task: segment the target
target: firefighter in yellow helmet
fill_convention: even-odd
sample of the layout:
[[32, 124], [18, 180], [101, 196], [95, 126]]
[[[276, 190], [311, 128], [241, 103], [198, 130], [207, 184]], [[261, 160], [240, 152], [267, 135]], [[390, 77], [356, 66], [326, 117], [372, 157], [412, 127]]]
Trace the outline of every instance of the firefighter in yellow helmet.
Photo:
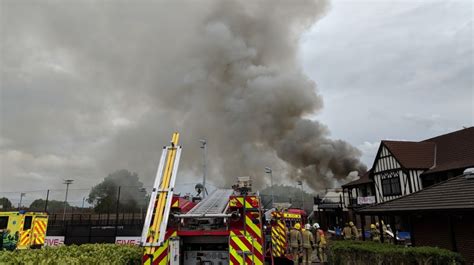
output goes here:
[[311, 231], [311, 225], [306, 223], [305, 228], [302, 232], [302, 239], [303, 265], [310, 265], [312, 262], [312, 251], [315, 247], [315, 243], [313, 235]]
[[345, 225], [343, 229], [343, 236], [345, 240], [351, 240], [352, 238], [352, 230], [350, 226], [349, 227], [349, 223], [345, 223]]
[[300, 232], [301, 227], [300, 223], [296, 223], [291, 229], [289, 235], [289, 243], [291, 252], [293, 259], [294, 264], [297, 265], [299, 260], [299, 252], [302, 245], [302, 239], [301, 230]]
[[378, 230], [376, 225], [372, 224], [371, 223], [370, 229], [371, 227], [371, 235], [372, 241], [376, 242], [380, 242], [380, 234], [379, 230]]
[[353, 240], [357, 240], [359, 237], [359, 232], [357, 228], [351, 220], [349, 223], [349, 225], [351, 228], [352, 238]]

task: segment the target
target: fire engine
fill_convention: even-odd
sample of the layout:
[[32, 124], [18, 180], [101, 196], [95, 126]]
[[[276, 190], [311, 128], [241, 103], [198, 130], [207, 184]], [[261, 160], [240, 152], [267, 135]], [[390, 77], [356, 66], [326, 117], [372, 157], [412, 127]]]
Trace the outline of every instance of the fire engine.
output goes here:
[[17, 249], [40, 248], [44, 245], [48, 220], [48, 216], [47, 213], [41, 212], [29, 212], [21, 210], [20, 211], [8, 212], [0, 212], [0, 231], [1, 239], [0, 250], [2, 249], [12, 250]]
[[[145, 250], [142, 260], [143, 264], [175, 265], [208, 264], [216, 265], [233, 264], [264, 264], [266, 259], [273, 260], [272, 254], [273, 242], [266, 244], [264, 226], [263, 209], [259, 193], [252, 191], [252, 182], [250, 177], [237, 177], [237, 183], [230, 189], [217, 189], [201, 200], [196, 202], [191, 198], [174, 195], [174, 186], [182, 148], [178, 144], [179, 134], [174, 132], [170, 145], [163, 147], [162, 156], [160, 160], [141, 237], [141, 244]], [[282, 212], [281, 222], [275, 221], [269, 231], [276, 231], [276, 224], [284, 231], [292, 220], [296, 221], [297, 213]], [[286, 232], [281, 232], [281, 238], [286, 238]], [[282, 258], [286, 251], [280, 249]], [[283, 247], [287, 245], [277, 245]]]

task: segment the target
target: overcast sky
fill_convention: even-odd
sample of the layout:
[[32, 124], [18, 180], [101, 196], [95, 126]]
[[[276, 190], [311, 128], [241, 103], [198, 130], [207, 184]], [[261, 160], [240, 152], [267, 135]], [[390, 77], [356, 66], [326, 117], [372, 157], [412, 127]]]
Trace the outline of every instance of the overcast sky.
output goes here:
[[[443, 1], [354, 1], [341, 1], [333, 0], [322, 18], [301, 37], [298, 56], [304, 71], [316, 84], [325, 106], [311, 117], [327, 125], [331, 133], [331, 138], [345, 140], [362, 151], [362, 161], [370, 167], [381, 139], [420, 140], [474, 125], [473, 3], [469, 0]], [[51, 188], [63, 188], [60, 180], [69, 176], [82, 176], [76, 188], [86, 188], [95, 184], [108, 173], [117, 169], [113, 163], [104, 158], [101, 147], [129, 126], [131, 120], [140, 118], [151, 107], [145, 104], [139, 105], [141, 94], [132, 95], [133, 99], [123, 98], [122, 89], [115, 90], [126, 77], [126, 72], [114, 78], [116, 83], [101, 83], [101, 72], [88, 72], [80, 67], [83, 59], [92, 56], [106, 60], [94, 62], [98, 70], [104, 64], [119, 64], [133, 59], [133, 53], [125, 54], [123, 59], [114, 56], [121, 53], [120, 47], [111, 47], [101, 40], [107, 36], [80, 35], [81, 30], [76, 28], [79, 35], [62, 39], [49, 38], [49, 23], [64, 24], [64, 36], [70, 36], [67, 23], [78, 23], [85, 28], [98, 27], [109, 31], [107, 19], [96, 24], [75, 13], [61, 14], [60, 19], [50, 21], [34, 11], [42, 8], [40, 3], [25, 9], [15, 7], [12, 1], [1, 0], [1, 34], [0, 163], [0, 195], [23, 190], [39, 190]], [[96, 39], [98, 43], [79, 49], [66, 49], [85, 37]], [[107, 88], [97, 91], [86, 88], [92, 84], [88, 78]], [[136, 164], [122, 162], [123, 166], [142, 175], [151, 173], [130, 167]], [[131, 8], [130, 2], [113, 7], [120, 12]], [[151, 183], [152, 176], [141, 176], [147, 186]], [[133, 157], [138, 160], [149, 159], [146, 152], [142, 157]], [[134, 80], [126, 85], [144, 85]], [[120, 35], [119, 28], [109, 29]], [[158, 161], [159, 153], [150, 159]], [[82, 91], [80, 97], [75, 91]], [[84, 193], [77, 191], [77, 197]]]
[[319, 118], [330, 127], [334, 137], [344, 139], [357, 146], [364, 152], [363, 161], [370, 167], [381, 139], [420, 140], [474, 125], [474, 106], [473, 1], [462, 0], [448, 1], [402, 1], [332, 1], [332, 7], [328, 14], [303, 37], [301, 57], [308, 75], [316, 81], [324, 99], [325, 105]]

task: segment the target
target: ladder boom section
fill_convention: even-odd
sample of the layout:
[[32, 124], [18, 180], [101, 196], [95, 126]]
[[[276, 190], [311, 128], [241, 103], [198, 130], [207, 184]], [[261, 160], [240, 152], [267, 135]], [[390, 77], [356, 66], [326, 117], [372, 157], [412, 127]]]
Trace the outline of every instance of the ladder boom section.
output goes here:
[[152, 192], [142, 233], [141, 242], [142, 246], [159, 246], [163, 244], [165, 237], [171, 205], [176, 177], [181, 153], [181, 146], [178, 146], [179, 134], [177, 132], [173, 134], [171, 144], [168, 146], [164, 147], [158, 168]]
[[179, 216], [180, 217], [186, 218], [187, 216], [192, 217], [207, 217], [205, 216], [213, 217], [217, 216], [221, 214], [224, 214], [227, 207], [229, 197], [232, 195], [233, 191], [232, 189], [218, 189], [214, 191], [188, 212]]

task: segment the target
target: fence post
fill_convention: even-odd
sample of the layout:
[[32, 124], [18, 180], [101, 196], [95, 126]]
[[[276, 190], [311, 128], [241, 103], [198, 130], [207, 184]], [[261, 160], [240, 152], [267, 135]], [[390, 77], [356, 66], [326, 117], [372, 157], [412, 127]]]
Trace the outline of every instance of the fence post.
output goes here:
[[121, 186], [119, 186], [118, 189], [117, 201], [116, 206], [116, 210], [115, 227], [115, 237], [117, 236], [118, 228], [119, 212], [120, 195], [121, 191]]

